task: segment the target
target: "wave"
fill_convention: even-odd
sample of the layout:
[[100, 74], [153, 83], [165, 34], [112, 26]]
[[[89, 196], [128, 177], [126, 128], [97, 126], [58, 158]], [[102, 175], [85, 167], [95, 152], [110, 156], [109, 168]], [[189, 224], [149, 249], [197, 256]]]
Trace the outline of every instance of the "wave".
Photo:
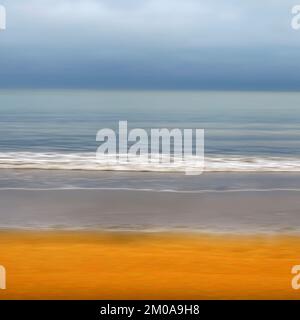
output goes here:
[[[176, 161], [173, 163], [167, 163], [149, 162], [148, 157], [135, 157], [127, 162], [123, 155], [119, 161], [115, 161], [115, 156], [106, 156], [101, 159], [96, 158], [96, 154], [91, 152], [71, 153], [63, 153], [51, 152], [47, 153], [27, 152], [2, 152], [0, 155], [0, 169], [29, 169], [52, 170], [82, 170], [109, 171], [162, 172], [180, 172], [187, 171], [194, 172], [199, 172], [199, 165], [201, 165], [199, 158], [193, 157], [186, 158], [184, 161]], [[204, 172], [300, 172], [300, 157], [248, 156], [212, 156], [205, 156], [204, 167]]]

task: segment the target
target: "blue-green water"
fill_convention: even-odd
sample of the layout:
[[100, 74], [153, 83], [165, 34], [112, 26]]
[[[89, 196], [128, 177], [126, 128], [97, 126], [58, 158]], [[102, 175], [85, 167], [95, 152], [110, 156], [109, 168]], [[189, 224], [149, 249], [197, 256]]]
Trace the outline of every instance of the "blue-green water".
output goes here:
[[[117, 130], [118, 121], [127, 119], [129, 128], [142, 128], [148, 130], [152, 128], [198, 128], [205, 129], [205, 166], [207, 171], [300, 171], [300, 93], [256, 92], [211, 92], [117, 91], [61, 91], [0, 91], [0, 168], [63, 169], [107, 170], [107, 168], [95, 161], [95, 152], [100, 143], [96, 141], [96, 134], [99, 129], [110, 128]], [[137, 171], [156, 171], [148, 164], [138, 166]], [[133, 170], [136, 168], [117, 166], [116, 170]], [[112, 165], [108, 170], [115, 170]]]

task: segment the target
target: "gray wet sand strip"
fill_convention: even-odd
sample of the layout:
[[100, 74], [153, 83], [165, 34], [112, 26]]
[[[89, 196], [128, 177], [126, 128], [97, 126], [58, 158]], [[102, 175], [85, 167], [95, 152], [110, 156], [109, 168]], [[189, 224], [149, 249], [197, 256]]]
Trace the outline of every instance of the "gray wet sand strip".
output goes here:
[[26, 228], [41, 229], [45, 228], [66, 229], [81, 228], [105, 230], [190, 230], [208, 232], [231, 232], [236, 233], [251, 232], [300, 232], [300, 191], [261, 191], [191, 193], [118, 190], [83, 190], [0, 190], [0, 227], [12, 229], [17, 228]]

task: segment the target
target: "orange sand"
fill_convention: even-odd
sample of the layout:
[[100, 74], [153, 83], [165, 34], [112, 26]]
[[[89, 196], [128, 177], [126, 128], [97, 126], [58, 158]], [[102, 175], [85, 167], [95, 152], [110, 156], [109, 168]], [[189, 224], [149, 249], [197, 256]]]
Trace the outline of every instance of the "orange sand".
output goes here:
[[300, 290], [296, 291], [291, 288], [291, 269], [293, 265], [300, 264], [300, 237], [276, 236], [253, 237], [245, 236], [207, 236], [192, 234], [150, 234], [70, 232], [52, 233], [54, 232], [22, 233], [0, 232], [0, 262], [7, 270], [7, 290], [0, 290], [0, 299], [39, 299], [43, 298], [58, 299], [127, 299], [136, 298], [140, 299], [177, 298], [217, 299], [256, 298], [300, 298]]

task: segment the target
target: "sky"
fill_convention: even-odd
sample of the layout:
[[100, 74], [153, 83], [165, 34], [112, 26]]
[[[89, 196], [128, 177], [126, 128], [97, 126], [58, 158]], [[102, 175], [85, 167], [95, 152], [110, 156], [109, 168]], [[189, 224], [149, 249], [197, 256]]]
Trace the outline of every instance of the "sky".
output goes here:
[[300, 0], [110, 0], [0, 0], [0, 4], [5, 6], [7, 11], [7, 30], [0, 32], [0, 88], [90, 88], [113, 89], [165, 89], [192, 90], [196, 89], [227, 90], [300, 90], [300, 30], [291, 29], [292, 9]]

